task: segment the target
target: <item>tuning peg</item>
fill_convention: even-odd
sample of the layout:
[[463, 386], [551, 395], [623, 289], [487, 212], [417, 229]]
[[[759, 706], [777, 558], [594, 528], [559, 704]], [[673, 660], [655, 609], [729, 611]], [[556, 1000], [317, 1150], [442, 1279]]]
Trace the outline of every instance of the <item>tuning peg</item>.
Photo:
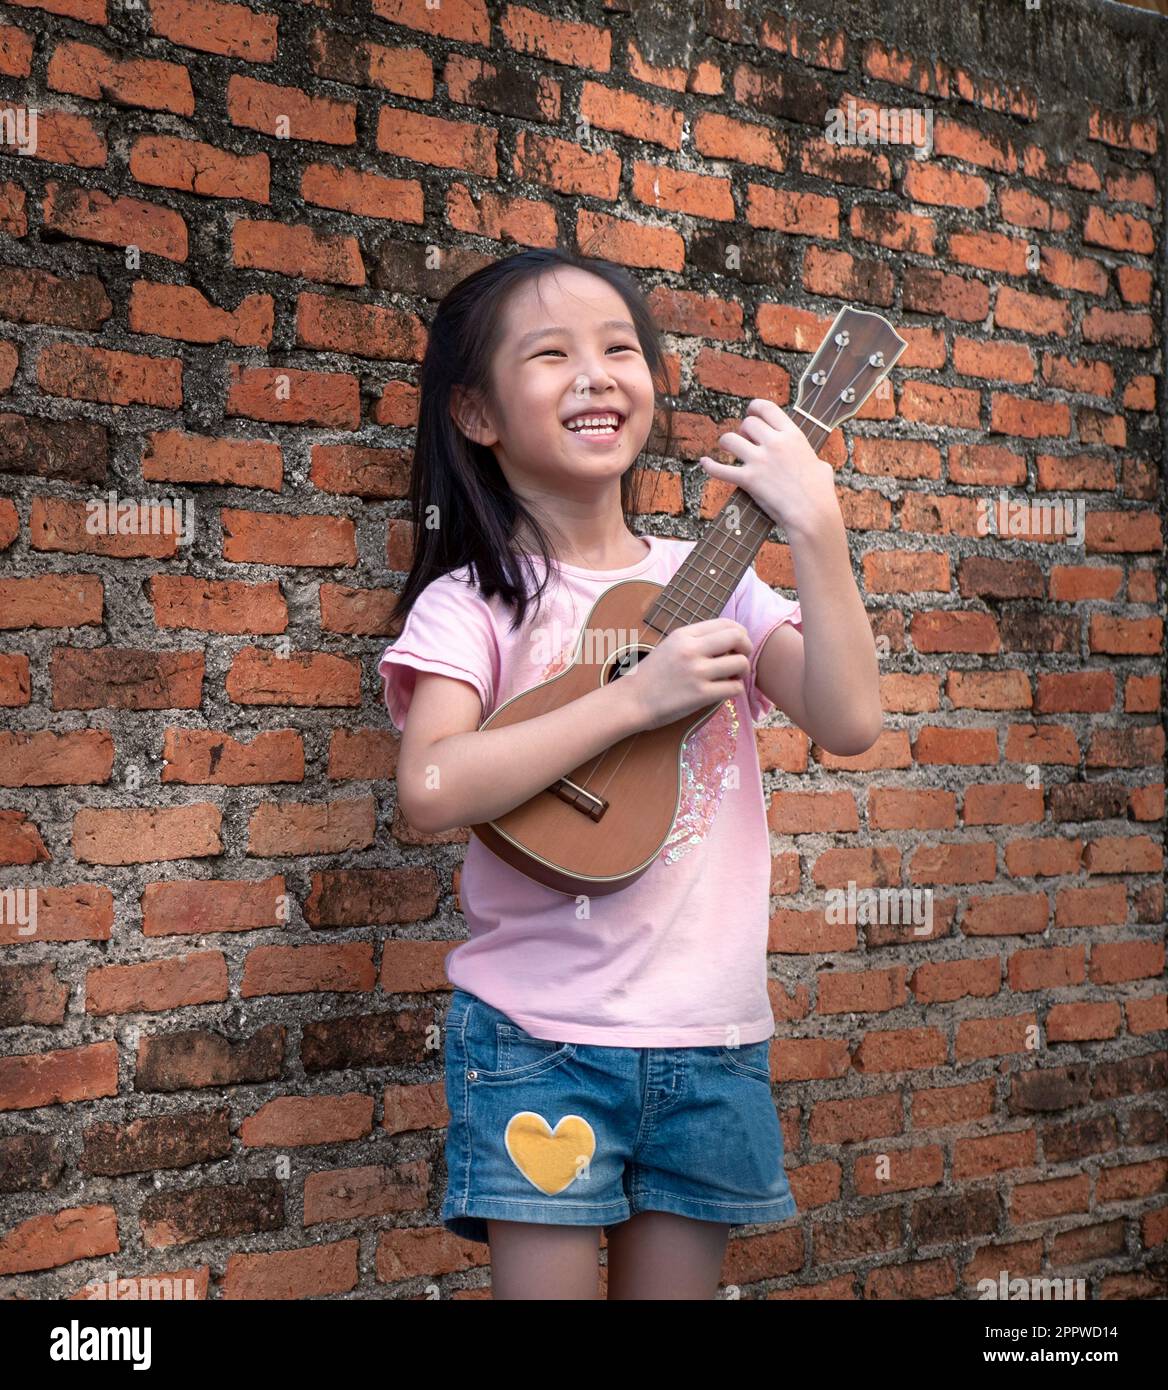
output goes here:
[[848, 386], [841, 391], [840, 398], [844, 402], [849, 404], [855, 400], [855, 391], [852, 386]]
[[869, 360], [870, 365], [877, 368], [884, 368], [884, 359], [883, 352], [879, 350], [870, 355]]
[[837, 345], [842, 348], [847, 346], [850, 340], [850, 336], [846, 329], [836, 334], [834, 340]]

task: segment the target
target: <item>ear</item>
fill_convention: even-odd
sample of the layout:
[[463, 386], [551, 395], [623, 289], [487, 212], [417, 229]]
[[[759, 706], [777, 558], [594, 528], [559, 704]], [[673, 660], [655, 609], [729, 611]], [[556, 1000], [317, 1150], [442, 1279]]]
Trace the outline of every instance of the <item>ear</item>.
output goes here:
[[450, 414], [458, 429], [471, 441], [488, 447], [498, 440], [498, 433], [494, 430], [488, 415], [485, 404], [479, 394], [460, 385], [452, 386]]

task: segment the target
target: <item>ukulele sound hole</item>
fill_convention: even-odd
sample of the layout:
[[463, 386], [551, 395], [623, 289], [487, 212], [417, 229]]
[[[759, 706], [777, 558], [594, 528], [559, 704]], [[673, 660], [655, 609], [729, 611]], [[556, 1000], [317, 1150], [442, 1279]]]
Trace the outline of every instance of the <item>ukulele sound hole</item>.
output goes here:
[[636, 666], [637, 662], [651, 652], [652, 647], [641, 646], [633, 648], [625, 649], [611, 658], [606, 665], [603, 672], [602, 683], [607, 684], [627, 674]]

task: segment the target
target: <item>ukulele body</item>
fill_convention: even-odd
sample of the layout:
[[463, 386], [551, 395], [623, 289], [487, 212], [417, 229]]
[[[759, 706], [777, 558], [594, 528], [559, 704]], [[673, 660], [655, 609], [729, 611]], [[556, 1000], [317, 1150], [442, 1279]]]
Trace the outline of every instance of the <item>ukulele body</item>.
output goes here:
[[[533, 797], [494, 820], [470, 827], [496, 856], [535, 881], [565, 894], [606, 895], [628, 886], [649, 869], [666, 844], [680, 809], [684, 741], [719, 710], [722, 700], [656, 729], [636, 732], [594, 756]], [[480, 726], [480, 730], [521, 723], [569, 703], [615, 679], [635, 679], [622, 671], [629, 659], [647, 658], [664, 636], [643, 621], [665, 587], [649, 581], [617, 581], [598, 598], [580, 630], [570, 664], [563, 671], [500, 704]]]

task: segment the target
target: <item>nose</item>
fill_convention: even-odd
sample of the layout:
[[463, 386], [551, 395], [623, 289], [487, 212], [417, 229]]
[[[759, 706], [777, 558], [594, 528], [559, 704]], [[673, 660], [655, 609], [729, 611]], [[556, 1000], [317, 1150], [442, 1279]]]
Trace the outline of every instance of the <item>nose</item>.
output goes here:
[[595, 364], [589, 362], [588, 369], [578, 373], [575, 384], [575, 397], [580, 400], [589, 400], [593, 397], [602, 395], [615, 385], [615, 380], [602, 355]]

